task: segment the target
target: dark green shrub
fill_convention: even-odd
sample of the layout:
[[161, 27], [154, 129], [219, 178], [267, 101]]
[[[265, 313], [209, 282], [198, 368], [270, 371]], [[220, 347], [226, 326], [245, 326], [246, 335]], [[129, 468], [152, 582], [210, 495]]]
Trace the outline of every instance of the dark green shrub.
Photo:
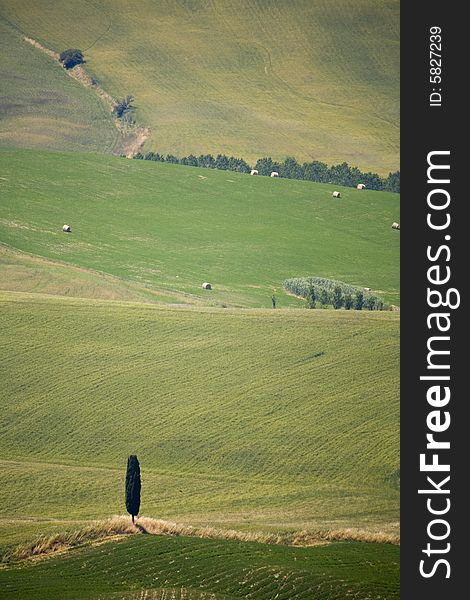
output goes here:
[[61, 53], [59, 57], [59, 61], [63, 64], [64, 68], [71, 69], [77, 65], [85, 62], [83, 54], [81, 50], [77, 49], [67, 49]]

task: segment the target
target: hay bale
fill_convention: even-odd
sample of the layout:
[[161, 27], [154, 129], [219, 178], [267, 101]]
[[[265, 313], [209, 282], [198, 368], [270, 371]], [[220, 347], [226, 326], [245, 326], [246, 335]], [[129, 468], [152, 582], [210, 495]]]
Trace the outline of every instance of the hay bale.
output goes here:
[[392, 222], [391, 228], [394, 229], [400, 230], [400, 224], [395, 222], [393, 224]]
[[341, 197], [341, 193], [337, 191], [333, 191], [332, 196], [336, 198], [340, 198]]
[[67, 233], [71, 232], [71, 229], [70, 225], [66, 224], [64, 224], [63, 227], [63, 231]]
[[274, 171], [272, 173], [271, 171], [270, 177], [279, 177], [279, 173]]
[[365, 189], [366, 187], [366, 185], [362, 183], [358, 183], [360, 184], [357, 184], [357, 189], [360, 190]]
[[212, 288], [212, 287], [211, 283], [207, 282], [205, 282], [202, 284], [202, 288], [207, 290], [211, 290]]
[[255, 176], [259, 174], [258, 170], [253, 169], [253, 170], [250, 171], [250, 175]]

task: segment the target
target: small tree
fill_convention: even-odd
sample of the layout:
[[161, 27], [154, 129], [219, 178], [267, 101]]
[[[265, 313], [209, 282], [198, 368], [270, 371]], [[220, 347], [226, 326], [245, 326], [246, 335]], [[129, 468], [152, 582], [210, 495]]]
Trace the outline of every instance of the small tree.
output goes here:
[[322, 306], [323, 307], [329, 304], [329, 297], [328, 293], [326, 289], [321, 289], [320, 295], [319, 299]]
[[376, 300], [374, 296], [368, 296], [365, 300], [365, 305], [368, 310], [374, 310], [376, 307]]
[[306, 297], [307, 303], [307, 307], [310, 309], [315, 309], [316, 307], [316, 293], [315, 289], [313, 285], [310, 285], [308, 289]]
[[340, 286], [335, 286], [334, 290], [333, 303], [334, 309], [340, 309], [343, 305], [344, 301], [342, 291]]
[[220, 154], [216, 156], [215, 164], [215, 168], [221, 170], [228, 170], [229, 166], [229, 161], [228, 157], [224, 154]]
[[140, 469], [140, 465], [136, 455], [130, 455], [128, 459], [125, 486], [125, 492], [126, 508], [132, 519], [132, 523], [134, 523], [135, 516], [138, 515], [140, 507], [141, 484]]
[[351, 310], [351, 309], [353, 306], [353, 299], [350, 293], [347, 293], [344, 297], [344, 306], [346, 310]]
[[355, 296], [354, 307], [357, 310], [362, 310], [364, 305], [364, 295], [362, 291], [358, 291]]
[[118, 101], [118, 102], [114, 108], [113, 111], [118, 118], [122, 118], [127, 112], [134, 110], [134, 108], [131, 103], [134, 102], [134, 96], [129, 95], [124, 98]]
[[77, 65], [84, 63], [84, 56], [81, 50], [77, 49], [68, 49], [60, 53], [59, 60], [63, 65], [65, 69], [71, 69]]

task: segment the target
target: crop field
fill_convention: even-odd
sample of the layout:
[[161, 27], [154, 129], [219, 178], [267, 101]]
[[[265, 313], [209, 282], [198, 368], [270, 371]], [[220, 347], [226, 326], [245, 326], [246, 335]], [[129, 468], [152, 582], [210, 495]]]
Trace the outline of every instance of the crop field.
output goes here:
[[[279, 160], [290, 154], [301, 160], [317, 159], [329, 163], [346, 162], [384, 175], [399, 168], [399, 2], [395, 0], [341, 0], [333, 3], [327, 0], [296, 0], [289, 2], [258, 0], [227, 2], [220, 0], [133, 0], [77, 1], [70, 3], [42, 0], [31, 2], [2, 0], [0, 15], [15, 27], [58, 53], [73, 46], [86, 52], [87, 68], [113, 97], [136, 96], [136, 119], [152, 131], [145, 149], [174, 154], [227, 153], [253, 161], [267, 154]], [[22, 103], [26, 103], [38, 85], [38, 72], [53, 78], [52, 68], [39, 69], [27, 60], [22, 68], [31, 90], [21, 91]], [[64, 128], [59, 122], [52, 126], [52, 136], [59, 137], [58, 149], [66, 147]], [[16, 117], [14, 111], [9, 113], [8, 138], [12, 144], [15, 119], [21, 125], [23, 108]], [[62, 107], [63, 117], [75, 123], [82, 113]], [[55, 77], [61, 89], [78, 87], [63, 74], [60, 81]], [[17, 47], [10, 55], [10, 62], [17, 52], [34, 52]], [[24, 144], [33, 136], [23, 128]], [[97, 129], [94, 137], [97, 148], [100, 135]], [[32, 61], [46, 63], [46, 59], [39, 56]], [[85, 101], [83, 114], [91, 114]]]
[[[115, 144], [116, 131], [109, 113], [97, 98], [65, 74], [61, 66], [28, 44], [22, 41], [21, 34], [1, 17], [3, 2], [0, 8], [0, 68], [1, 84], [0, 107], [0, 142], [1, 146], [65, 150], [110, 152]], [[32, 4], [28, 2], [23, 5], [31, 11]]]
[[310, 548], [289, 548], [242, 542], [191, 539], [182, 537], [168, 538], [153, 536], [139, 536], [101, 546], [84, 548], [52, 559], [23, 565], [18, 569], [0, 570], [1, 596], [6, 599], [20, 598], [52, 600], [85, 599], [108, 600], [225, 600], [240, 598], [259, 600], [344, 600], [349, 597], [358, 600], [399, 599], [398, 573], [399, 549], [395, 546], [379, 544], [340, 543]]
[[123, 512], [123, 470], [129, 453], [138, 453], [143, 469], [143, 514], [193, 524], [266, 530], [337, 529], [350, 527], [375, 531], [397, 532], [399, 465], [398, 428], [398, 317], [396, 313], [294, 310], [285, 311], [194, 308], [177, 309], [131, 303], [56, 298], [22, 293], [1, 294], [2, 329], [0, 395], [4, 399], [1, 411], [1, 468], [0, 501], [2, 522], [6, 529], [19, 520], [27, 537], [48, 519], [52, 528]]
[[[224, 600], [231, 598], [394, 599], [398, 597], [398, 546], [375, 542], [399, 538], [399, 488], [399, 312], [306, 310], [301, 300], [283, 293], [282, 284], [288, 276], [307, 275], [330, 277], [372, 289], [390, 302], [399, 302], [398, 256], [400, 235], [389, 224], [400, 217], [398, 195], [343, 188], [341, 201], [331, 198], [331, 186], [94, 155], [16, 150], [0, 151], [0, 311], [3, 326], [0, 338], [0, 555], [11, 557], [17, 544], [29, 546], [38, 536], [66, 536], [124, 511], [123, 485], [127, 455], [138, 454], [143, 476], [141, 515], [189, 527], [222, 532], [218, 538], [119, 534], [106, 540], [95, 539], [54, 557], [9, 564], [0, 570], [1, 598], [53, 598]], [[223, 539], [230, 528], [244, 535], [333, 542], [309, 548]], [[267, 309], [274, 291], [280, 310]], [[204, 279], [213, 282], [214, 290], [201, 290]], [[73, 226], [70, 235], [62, 232], [64, 222]]]
[[[390, 193], [342, 188], [342, 199], [332, 199], [332, 185], [252, 176], [244, 174], [93, 155], [3, 150], [0, 154], [0, 239], [13, 249], [52, 261], [85, 269], [94, 280], [104, 273], [115, 278], [109, 284], [101, 277], [103, 287], [138, 285], [137, 297], [157, 295], [170, 302], [211, 304], [216, 306], [269, 307], [274, 291], [280, 307], [302, 305], [301, 301], [285, 293], [281, 285], [285, 279], [298, 276], [320, 276], [368, 288], [388, 302], [399, 304], [399, 232], [390, 228], [391, 223], [399, 220], [399, 195]], [[20, 290], [22, 279], [15, 274], [10, 255], [8, 271], [2, 289]], [[45, 282], [36, 289], [28, 287], [27, 279], [22, 291], [49, 292]], [[63, 285], [61, 295], [77, 295], [74, 286]], [[213, 283], [212, 292], [200, 289], [204, 280]], [[65, 279], [74, 278], [78, 271], [67, 272], [59, 270]], [[63, 223], [71, 224], [72, 234], [63, 234]], [[60, 293], [58, 286], [51, 280], [51, 293]], [[18, 268], [24, 273], [26, 258]], [[127, 299], [121, 295], [116, 291], [116, 298]]]
[[[401, 220], [399, 194], [125, 158], [140, 149], [178, 156], [225, 153], [253, 162], [265, 156], [350, 165], [385, 176], [399, 168], [399, 0], [124, 0], [28, 1], [0, 0], [0, 558], [0, 599], [25, 600], [399, 600], [399, 424], [400, 232], [390, 225]], [[336, 310], [323, 306], [308, 311], [298, 288], [283, 288], [286, 280], [311, 277], [382, 298], [390, 310]], [[127, 459], [130, 454], [139, 456], [143, 492], [136, 526], [126, 513], [124, 486]], [[56, 58], [67, 47], [84, 51], [85, 65], [67, 73]], [[113, 117], [112, 106], [130, 94], [136, 107], [123, 120]]]

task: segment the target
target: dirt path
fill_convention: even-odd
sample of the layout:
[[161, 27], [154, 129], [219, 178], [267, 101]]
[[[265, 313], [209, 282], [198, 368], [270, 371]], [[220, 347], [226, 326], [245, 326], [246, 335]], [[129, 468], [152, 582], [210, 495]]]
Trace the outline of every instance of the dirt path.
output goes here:
[[[120, 119], [114, 118], [114, 124], [119, 134], [118, 140], [115, 146], [113, 153], [119, 155], [124, 155], [128, 158], [133, 158], [140, 150], [150, 135], [149, 128], [136, 125], [133, 126], [122, 122]], [[71, 69], [64, 69], [66, 74], [77, 81], [84, 87], [95, 93], [106, 106], [111, 113], [118, 103], [115, 99], [98, 84], [94, 80], [86, 71], [83, 65], [78, 65]], [[51, 50], [32, 38], [24, 35], [23, 40], [44, 53], [59, 64], [60, 55]]]

